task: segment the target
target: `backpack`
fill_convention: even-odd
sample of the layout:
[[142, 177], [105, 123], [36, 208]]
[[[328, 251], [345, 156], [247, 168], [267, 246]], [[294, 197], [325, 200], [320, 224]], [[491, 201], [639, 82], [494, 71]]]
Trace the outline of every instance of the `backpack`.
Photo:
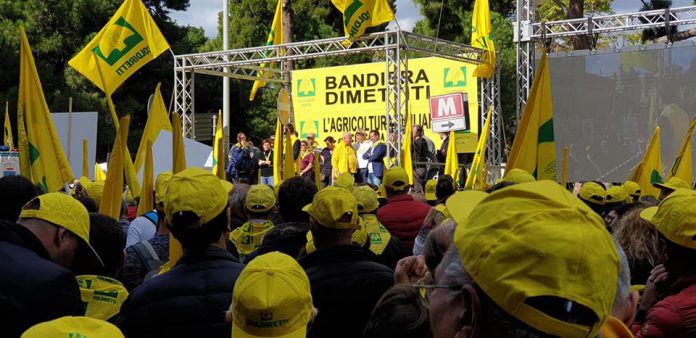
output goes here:
[[151, 279], [159, 273], [160, 269], [164, 262], [160, 260], [157, 254], [151, 244], [147, 241], [143, 241], [133, 245], [133, 246], [137, 254], [140, 259], [144, 264], [148, 271], [146, 275], [143, 279], [143, 283], [144, 282]]
[[254, 160], [252, 154], [252, 149], [248, 148], [241, 149], [241, 157], [239, 161], [236, 165], [236, 168], [238, 176], [246, 176], [252, 174], [254, 170], [255, 166]]

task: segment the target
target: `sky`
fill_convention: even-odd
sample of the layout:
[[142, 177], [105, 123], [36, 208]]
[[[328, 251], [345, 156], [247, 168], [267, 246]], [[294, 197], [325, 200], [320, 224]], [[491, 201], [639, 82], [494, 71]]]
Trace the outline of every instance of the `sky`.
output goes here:
[[[213, 39], [217, 34], [217, 13], [222, 10], [222, 6], [223, 0], [190, 0], [190, 6], [187, 11], [180, 12], [174, 11], [170, 14], [178, 23], [188, 25], [199, 27], [203, 27], [208, 37]], [[397, 19], [402, 29], [411, 30], [415, 24], [421, 17], [418, 9], [412, 0], [396, 0], [397, 6]], [[642, 4], [640, 0], [613, 0], [613, 10], [617, 13], [622, 13], [638, 11]], [[694, 0], [673, 0], [673, 7], [690, 6]]]

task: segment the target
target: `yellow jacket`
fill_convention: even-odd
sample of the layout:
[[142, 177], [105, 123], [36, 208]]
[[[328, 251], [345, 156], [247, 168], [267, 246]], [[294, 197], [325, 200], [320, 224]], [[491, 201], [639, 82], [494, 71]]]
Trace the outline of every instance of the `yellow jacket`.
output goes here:
[[348, 172], [353, 174], [357, 172], [357, 158], [356, 153], [352, 146], [353, 145], [347, 145], [341, 141], [336, 144], [333, 152], [331, 161], [334, 174], [334, 178], [341, 174], [341, 173]]

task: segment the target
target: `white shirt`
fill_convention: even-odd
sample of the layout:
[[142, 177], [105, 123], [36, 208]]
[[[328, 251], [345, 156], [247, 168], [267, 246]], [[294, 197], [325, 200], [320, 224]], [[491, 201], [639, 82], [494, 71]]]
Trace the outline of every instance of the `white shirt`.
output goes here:
[[367, 140], [360, 143], [359, 147], [356, 152], [357, 159], [358, 169], [363, 169], [367, 168], [368, 164], [368, 160], [367, 159], [363, 159], [363, 155], [368, 152], [372, 145], [372, 142]]
[[126, 247], [136, 244], [142, 241], [146, 241], [152, 239], [155, 235], [157, 231], [157, 227], [152, 221], [147, 218], [143, 216], [139, 216], [132, 221], [128, 229]]

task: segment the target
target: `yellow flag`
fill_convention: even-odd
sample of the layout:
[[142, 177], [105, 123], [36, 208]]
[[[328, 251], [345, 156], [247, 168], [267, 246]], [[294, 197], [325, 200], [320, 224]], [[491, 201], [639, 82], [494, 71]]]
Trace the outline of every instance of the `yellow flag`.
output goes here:
[[31, 165], [30, 162], [28, 137], [27, 136], [26, 126], [23, 115], [18, 112], [17, 117], [18, 143], [19, 156], [20, 166], [20, 174], [31, 181], [32, 181]]
[[35, 65], [33, 57], [24, 29], [20, 27], [21, 42], [19, 96], [18, 105], [18, 115], [23, 115], [26, 128], [32, 181], [44, 192], [54, 192], [63, 188], [65, 183], [72, 182], [74, 178], [71, 168], [64, 152], [52, 121]]
[[94, 181], [105, 181], [107, 176], [106, 174], [101, 168], [98, 163], [95, 163], [95, 176]]
[[83, 156], [82, 157], [82, 176], [87, 177], [89, 177], [88, 153], [88, 140], [85, 138], [83, 138], [82, 147]]
[[284, 181], [295, 176], [296, 172], [295, 171], [295, 165], [293, 157], [293, 144], [292, 139], [290, 133], [286, 131], [284, 141], [284, 149], [283, 172], [282, 176]]
[[144, 165], [143, 180], [142, 187], [141, 185], [140, 199], [137, 212], [138, 215], [142, 215], [154, 209], [154, 182], [152, 146], [152, 142], [148, 139], [146, 147], [146, 156]]
[[[492, 108], [489, 108], [484, 126], [480, 134], [475, 154], [472, 162], [470, 171], [466, 181], [465, 188], [467, 190], [475, 189], [475, 183], [481, 181], [482, 181], [485, 161], [485, 156], [487, 143], [490, 127], [492, 112]], [[450, 135], [448, 150], [448, 157], [449, 155], [449, 148], [454, 142], [453, 134]]]
[[411, 110], [409, 108], [409, 111], [406, 115], [406, 124], [405, 131], [402, 142], [401, 159], [401, 165], [405, 170], [409, 178], [409, 184], [413, 185], [413, 173], [412, 154], [411, 150], [412, 142], [412, 122], [410, 114]]
[[544, 49], [534, 80], [508, 159], [507, 169], [517, 168], [525, 170], [535, 176], [537, 180], [551, 180], [556, 181], [557, 170], [553, 123], [553, 114], [550, 77], [546, 54]]
[[561, 186], [566, 187], [567, 182], [568, 170], [568, 160], [569, 150], [567, 146], [564, 146], [563, 151], [562, 165], [561, 176], [561, 183], [560, 181]]
[[472, 19], [472, 23], [471, 46], [484, 49], [481, 62], [474, 71], [473, 75], [477, 77], [490, 78], [495, 70], [496, 63], [495, 46], [491, 34], [491, 24], [489, 6], [489, 0], [476, 0], [474, 7]]
[[9, 102], [6, 102], [5, 118], [4, 123], [4, 133], [3, 137], [4, 145], [8, 146], [11, 149], [15, 149], [14, 144], [13, 136], [12, 132], [11, 123], [9, 115]]
[[390, 6], [386, 0], [330, 0], [333, 4], [343, 15], [343, 23], [345, 35], [350, 41], [363, 35], [367, 28], [375, 26], [394, 20], [395, 16]]
[[223, 144], [222, 112], [219, 110], [218, 116], [215, 135], [214, 143], [213, 156], [212, 171], [214, 175], [221, 179], [226, 179], [226, 172], [224, 151]]
[[637, 183], [638, 183], [641, 188], [641, 194], [658, 198], [660, 194], [660, 190], [652, 185], [654, 183], [662, 183], [661, 171], [662, 173], [660, 146], [660, 128], [656, 127], [651, 139], [651, 141], [640, 163], [632, 169], [628, 179]]
[[[114, 92], [125, 80], [150, 61], [154, 59], [170, 47], [141, 0], [125, 0], [115, 14], [96, 36], [74, 57], [69, 61], [69, 65], [88, 79], [95, 85], [108, 95]], [[101, 80], [97, 65], [102, 68], [104, 75]]]
[[186, 163], [183, 136], [180, 115], [176, 112], [172, 112], [172, 124], [173, 128], [172, 137], [172, 152], [173, 150], [172, 159], [172, 170], [173, 174], [175, 174], [185, 169], [186, 169]]
[[110, 217], [116, 220], [120, 219], [123, 195], [124, 169], [124, 150], [129, 128], [130, 116], [123, 116], [120, 121], [119, 131], [116, 136], [108, 164], [107, 172], [108, 172], [99, 209], [99, 213]]
[[314, 182], [319, 192], [321, 189], [321, 170], [320, 165], [321, 167], [320, 159], [320, 155], [318, 152], [314, 152], [314, 163], [313, 161], [314, 167], [313, 166], [314, 174], [314, 178], [315, 182]]
[[692, 139], [694, 130], [696, 127], [696, 117], [692, 118], [692, 119], [679, 153], [674, 162], [668, 178], [674, 176], [682, 179], [690, 184], [691, 184], [693, 180], [692, 165]]
[[[282, 4], [283, 0], [278, 0], [272, 24], [267, 40], [265, 44], [266, 46], [282, 44], [284, 43], [283, 30], [283, 18]], [[266, 82], [259, 80], [255, 80], [253, 84], [249, 99], [250, 101], [254, 100], [257, 91], [266, 85]], [[263, 71], [260, 71], [258, 75], [262, 78], [264, 77]], [[263, 68], [267, 67], [266, 62], [260, 65]], [[273, 65], [271, 63], [271, 68]]]
[[459, 169], [459, 165], [456, 148], [455, 135], [454, 131], [450, 131], [449, 136], [449, 141], [446, 156], [445, 166], [444, 170], [444, 174], [451, 176], [456, 183], [458, 176], [457, 178], [457, 173]]
[[151, 141], [152, 144], [154, 144], [159, 133], [162, 130], [172, 131], [172, 126], [168, 116], [167, 111], [160, 89], [161, 83], [158, 83], [154, 95], [148, 118], [140, 141], [135, 160], [133, 165], [135, 172], [138, 172], [142, 166], [145, 157], [147, 141]]
[[274, 139], [273, 152], [273, 165], [274, 185], [279, 185], [282, 180], [281, 172], [282, 154], [282, 146], [283, 142], [282, 131], [282, 127], [281, 123], [279, 119], [277, 119], [276, 128]]

